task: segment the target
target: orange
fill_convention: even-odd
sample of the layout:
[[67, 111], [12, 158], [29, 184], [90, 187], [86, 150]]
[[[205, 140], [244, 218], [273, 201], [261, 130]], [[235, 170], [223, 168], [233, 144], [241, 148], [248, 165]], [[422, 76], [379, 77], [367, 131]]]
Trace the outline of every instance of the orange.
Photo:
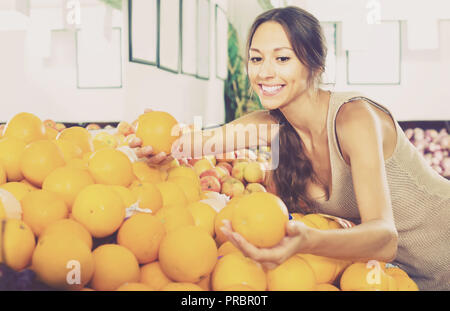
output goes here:
[[267, 276], [268, 290], [273, 291], [311, 291], [315, 289], [316, 285], [316, 278], [312, 269], [305, 260], [302, 259], [297, 256], [293, 256], [274, 269], [267, 272]]
[[116, 139], [113, 135], [106, 132], [100, 132], [94, 136], [93, 140], [93, 144], [94, 150], [98, 150], [102, 148], [116, 148], [118, 144]]
[[119, 228], [123, 221], [125, 216], [125, 210], [124, 205], [119, 195], [107, 185], [93, 184], [82, 189], [76, 198], [72, 207], [72, 217], [86, 227], [93, 237], [100, 238], [105, 237], [112, 234]]
[[218, 256], [219, 258], [224, 256], [230, 253], [236, 252], [240, 252], [240, 250], [229, 241], [227, 241], [221, 245], [218, 250]]
[[96, 290], [105, 291], [115, 290], [125, 283], [138, 282], [140, 278], [140, 271], [138, 261], [131, 251], [124, 247], [116, 244], [104, 244], [95, 249], [93, 253], [95, 267], [95, 271], [91, 283], [91, 287]]
[[16, 197], [11, 193], [8, 191], [4, 189], [0, 188], [0, 219], [4, 218], [9, 219], [22, 219], [22, 207], [20, 203]]
[[340, 282], [340, 287], [342, 291], [369, 291], [378, 290], [385, 291], [389, 289], [389, 279], [379, 264], [374, 261], [369, 261], [368, 263], [364, 262], [357, 262], [352, 264], [345, 269], [341, 277]]
[[63, 157], [66, 163], [73, 159], [81, 159], [83, 152], [81, 148], [74, 142], [73, 141], [59, 138], [55, 140], [56, 145], [58, 146], [61, 151], [63, 155]]
[[338, 267], [338, 260], [331, 258], [309, 254], [297, 254], [298, 257], [306, 261], [312, 269], [316, 277], [317, 284], [329, 283], [333, 283], [337, 274], [336, 271]]
[[201, 188], [199, 177], [193, 168], [183, 166], [179, 166], [171, 169], [168, 171], [168, 175], [167, 179], [169, 182], [172, 178], [180, 176], [187, 177], [191, 179], [198, 187], [199, 188]]
[[419, 289], [417, 285], [412, 279], [408, 277], [396, 276], [392, 276], [392, 278], [394, 278], [397, 288], [398, 291], [419, 291]]
[[234, 209], [231, 222], [233, 229], [244, 237], [249, 242], [258, 247], [272, 247], [280, 242], [285, 235], [285, 228], [286, 224], [289, 220], [287, 209], [282, 200], [278, 197], [271, 193], [260, 192], [256, 192], [245, 196], [238, 201]]
[[46, 138], [45, 133], [45, 127], [42, 121], [38, 117], [33, 114], [25, 112], [21, 112], [12, 117], [7, 123], [3, 133], [3, 137], [14, 137], [19, 139], [28, 144], [34, 141], [44, 139]]
[[75, 290], [81, 290], [91, 279], [94, 272], [94, 260], [93, 255], [85, 242], [80, 239], [73, 236], [51, 235], [46, 235], [45, 237], [41, 237], [38, 242], [32, 258], [32, 269], [40, 280], [46, 284], [56, 289]]
[[35, 235], [38, 236], [43, 232], [45, 228], [55, 221], [66, 218], [68, 217], [69, 211], [67, 206], [63, 200], [56, 194], [52, 192], [44, 190], [37, 190], [29, 193], [22, 199], [23, 221], [29, 225]]
[[8, 191], [12, 194], [13, 194], [15, 198], [19, 201], [21, 201], [25, 195], [29, 193], [31, 190], [28, 186], [23, 183], [19, 182], [7, 182], [7, 183], [0, 185], [0, 188]]
[[316, 228], [324, 230], [328, 230], [329, 228], [328, 220], [322, 216], [318, 214], [307, 214], [301, 218], [301, 221], [308, 221], [314, 224]]
[[15, 271], [19, 271], [29, 266], [35, 247], [35, 238], [32, 231], [29, 226], [19, 219], [10, 219], [8, 220], [4, 219], [0, 221], [0, 263], [4, 263]]
[[153, 215], [145, 213], [139, 213], [132, 216], [123, 223], [118, 232], [117, 239], [117, 243], [129, 249], [136, 257], [140, 265], [141, 264], [145, 264], [156, 260], [158, 256], [158, 253], [161, 242], [166, 233], [163, 224]]
[[216, 242], [220, 245], [227, 241], [227, 238], [223, 233], [221, 229], [224, 225], [222, 220], [231, 220], [232, 218], [234, 208], [239, 200], [240, 200], [240, 197], [233, 197], [227, 204], [225, 207], [220, 210], [216, 216], [215, 221], [215, 230]]
[[215, 232], [214, 228], [215, 220], [217, 213], [211, 206], [205, 203], [201, 202], [195, 202], [188, 205], [187, 208], [192, 215], [194, 220], [194, 224], [204, 229], [213, 237], [214, 237]]
[[184, 193], [186, 197], [188, 203], [192, 203], [196, 202], [200, 200], [201, 192], [201, 188], [198, 187], [195, 182], [193, 182], [190, 178], [181, 176], [177, 176], [179, 177], [174, 177], [169, 181], [173, 182], [179, 186]]
[[19, 181], [23, 179], [22, 172], [20, 168], [20, 159], [24, 150], [26, 146], [26, 143], [19, 139], [14, 137], [4, 137], [0, 139], [0, 159], [6, 172], [7, 177], [7, 181]]
[[301, 219], [295, 219], [295, 221], [299, 221], [303, 223], [307, 226], [311, 228], [319, 229], [319, 227], [314, 223], [308, 219], [304, 217], [299, 218]]
[[292, 220], [300, 220], [304, 215], [300, 213], [292, 213], [291, 212]]
[[149, 183], [138, 183], [131, 186], [130, 189], [133, 195], [135, 196], [140, 208], [143, 209], [149, 209], [154, 215], [163, 205], [163, 197], [158, 189], [155, 184]]
[[139, 181], [144, 182], [154, 183], [158, 183], [163, 181], [160, 171], [158, 169], [151, 167], [148, 166], [145, 162], [141, 161], [137, 161], [137, 162], [132, 163], [132, 167], [134, 175], [136, 176]]
[[109, 185], [118, 185], [128, 187], [134, 179], [133, 171], [131, 162], [125, 154], [117, 150], [105, 148], [107, 149], [101, 149], [95, 152], [89, 159], [88, 167], [90, 172], [96, 183], [99, 183]]
[[89, 185], [94, 184], [94, 181], [90, 174], [85, 170], [65, 166], [56, 169], [49, 174], [45, 179], [41, 188], [45, 190], [51, 191], [59, 195], [64, 201], [70, 210], [77, 196], [82, 189]]
[[177, 205], [186, 206], [188, 202], [186, 197], [183, 191], [176, 183], [167, 181], [162, 182], [156, 184], [156, 185], [161, 194], [163, 198], [163, 204], [164, 206], [171, 205]]
[[89, 249], [92, 249], [93, 242], [92, 237], [85, 227], [72, 219], [62, 219], [54, 222], [45, 228], [45, 230], [41, 233], [40, 238], [41, 239], [47, 235], [70, 236], [72, 236], [81, 240], [87, 245]]
[[397, 290], [402, 291], [418, 291], [419, 289], [416, 283], [410, 278], [406, 272], [401, 269], [396, 267], [391, 267], [393, 268], [387, 268], [386, 270], [386, 274], [394, 278], [395, 282], [397, 286]]
[[315, 291], [340, 291], [340, 289], [333, 285], [329, 284], [317, 284], [315, 288]]
[[81, 149], [83, 153], [89, 152], [93, 151], [93, 144], [91, 135], [89, 131], [82, 127], [76, 126], [64, 129], [58, 134], [57, 140], [62, 139], [70, 141], [74, 143]]
[[24, 177], [35, 186], [41, 187], [44, 180], [54, 169], [65, 165], [65, 162], [62, 153], [54, 141], [46, 140], [38, 140], [40, 141], [35, 141], [26, 146], [21, 157], [20, 166]]
[[163, 239], [160, 246], [159, 255], [159, 261], [162, 271], [171, 279], [180, 282], [190, 282], [197, 283], [204, 277], [208, 276], [212, 272], [217, 260], [217, 247], [212, 237], [206, 232], [200, 228], [193, 226], [187, 226], [168, 233]]
[[161, 291], [203, 291], [203, 288], [196, 284], [187, 282], [171, 282], [163, 287], [162, 289], [161, 287]]
[[115, 290], [118, 291], [153, 291], [153, 289], [149, 286], [145, 284], [136, 282], [132, 282], [130, 283], [126, 283], [120, 286]]
[[171, 232], [183, 227], [196, 225], [194, 219], [192, 215], [186, 207], [177, 205], [168, 205], [170, 206], [165, 206], [157, 211], [156, 216], [164, 226], [166, 233]]
[[172, 144], [177, 140], [180, 134], [178, 130], [179, 129], [177, 120], [167, 112], [159, 111], [150, 111], [139, 116], [136, 128], [136, 136], [142, 140], [142, 146], [151, 146], [156, 154], [163, 152], [167, 154], [171, 153]]
[[266, 274], [261, 266], [261, 265], [249, 258], [243, 256], [241, 253], [234, 252], [229, 254], [228, 254], [218, 260], [213, 272], [211, 280], [212, 282], [212, 289], [215, 291], [220, 291], [231, 286], [242, 285], [248, 286], [258, 291], [266, 291], [267, 285]]
[[142, 266], [141, 265], [140, 272], [141, 277], [139, 281], [148, 285], [155, 290], [159, 290], [166, 285], [172, 282], [164, 273], [161, 269], [160, 265], [158, 261], [155, 261]]
[[397, 267], [392, 267], [390, 268], [386, 268], [385, 270], [386, 274], [390, 275], [394, 277], [409, 277], [407, 273], [403, 270]]
[[328, 220], [328, 229], [342, 229], [342, 228], [337, 222], [332, 220]]
[[127, 208], [131, 205], [135, 203], [137, 200], [136, 196], [133, 193], [130, 189], [123, 186], [113, 185], [111, 186], [110, 186], [121, 198], [124, 204], [125, 208]]

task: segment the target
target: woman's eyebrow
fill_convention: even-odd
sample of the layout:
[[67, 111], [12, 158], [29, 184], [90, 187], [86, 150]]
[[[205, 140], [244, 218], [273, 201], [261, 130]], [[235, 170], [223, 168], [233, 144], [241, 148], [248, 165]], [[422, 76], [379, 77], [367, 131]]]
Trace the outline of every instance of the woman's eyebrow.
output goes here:
[[[293, 49], [289, 47], [280, 47], [276, 48], [272, 51], [278, 51], [284, 49], [288, 49], [292, 51], [293, 51]], [[259, 49], [255, 48], [250, 48], [250, 51], [254, 51], [260, 53], [261, 53]]]

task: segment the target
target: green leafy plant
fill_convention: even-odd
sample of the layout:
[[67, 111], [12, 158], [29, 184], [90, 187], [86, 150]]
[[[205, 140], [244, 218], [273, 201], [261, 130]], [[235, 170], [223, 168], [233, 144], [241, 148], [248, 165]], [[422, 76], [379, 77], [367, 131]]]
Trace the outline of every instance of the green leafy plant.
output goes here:
[[229, 122], [249, 112], [262, 109], [259, 99], [256, 95], [251, 93], [251, 86], [244, 68], [245, 68], [244, 59], [241, 55], [237, 31], [231, 23], [229, 23], [228, 34], [228, 77], [225, 83], [225, 102], [226, 122]]

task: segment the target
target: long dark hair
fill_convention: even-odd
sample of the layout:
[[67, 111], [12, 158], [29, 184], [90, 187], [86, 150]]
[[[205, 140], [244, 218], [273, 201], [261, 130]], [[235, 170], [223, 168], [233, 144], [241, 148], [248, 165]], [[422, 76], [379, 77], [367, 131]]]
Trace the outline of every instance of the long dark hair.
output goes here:
[[[325, 69], [327, 50], [322, 28], [319, 21], [311, 14], [298, 7], [291, 6], [289, 7], [272, 9], [263, 13], [256, 18], [250, 29], [247, 41], [246, 62], [248, 67], [249, 52], [254, 34], [260, 25], [270, 21], [279, 23], [285, 31], [297, 57], [309, 71], [308, 80], [308, 90], [314, 92], [320, 82], [321, 75]], [[290, 212], [312, 212], [313, 200], [308, 196], [306, 187], [309, 180], [315, 180], [314, 172], [311, 162], [305, 154], [303, 144], [300, 137], [279, 109], [270, 110], [270, 114], [279, 120], [280, 126], [278, 134], [280, 147], [279, 152], [279, 166], [269, 174], [269, 182], [278, 195], [287, 206]]]

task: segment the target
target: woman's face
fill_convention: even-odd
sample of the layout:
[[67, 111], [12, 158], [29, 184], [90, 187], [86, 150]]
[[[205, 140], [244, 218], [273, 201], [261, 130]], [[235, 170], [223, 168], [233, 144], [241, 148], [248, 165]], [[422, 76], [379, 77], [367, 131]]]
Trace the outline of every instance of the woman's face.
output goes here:
[[249, 80], [253, 89], [258, 95], [261, 101], [263, 107], [270, 110], [280, 108], [294, 100], [302, 94], [307, 88], [308, 68], [303, 65], [297, 57], [283, 28], [279, 23], [270, 21], [260, 25], [255, 32], [252, 41], [249, 52], [248, 72]]

